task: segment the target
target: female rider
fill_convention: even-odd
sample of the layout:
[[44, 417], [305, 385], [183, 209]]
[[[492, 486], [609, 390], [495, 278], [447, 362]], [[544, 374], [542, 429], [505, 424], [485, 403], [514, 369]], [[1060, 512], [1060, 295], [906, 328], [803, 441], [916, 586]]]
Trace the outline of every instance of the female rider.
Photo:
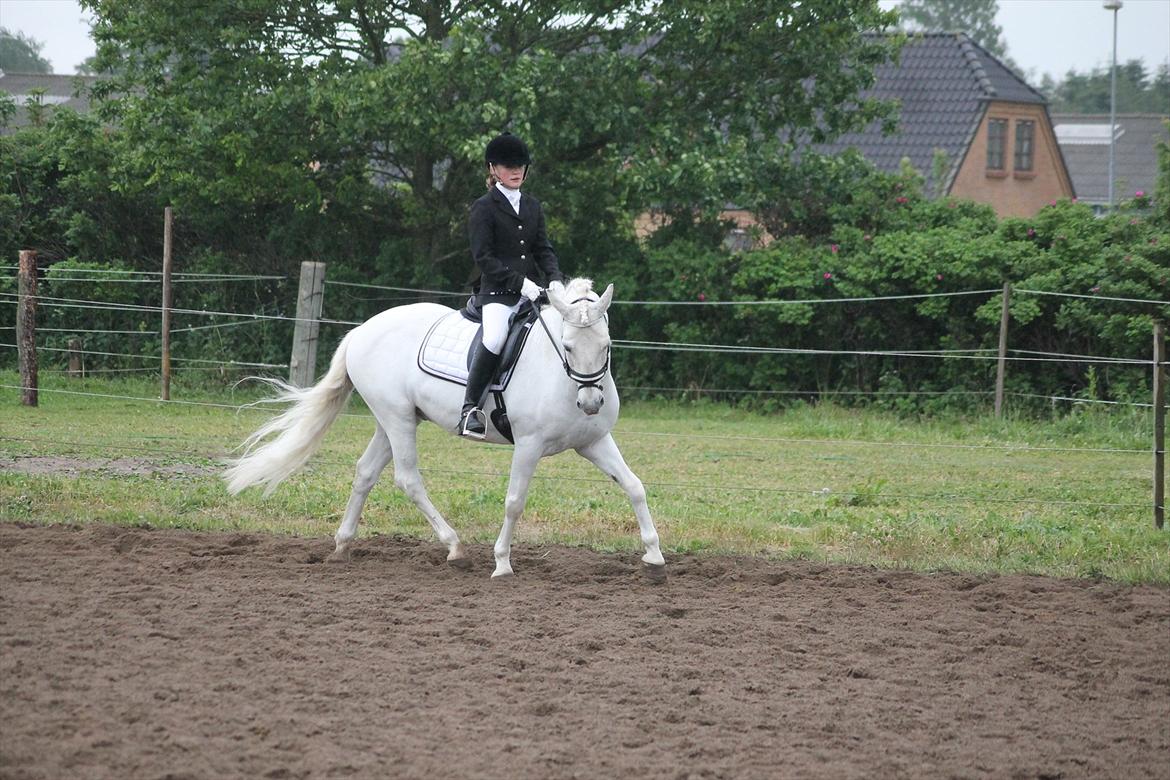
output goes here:
[[552, 246], [547, 237], [543, 211], [538, 200], [520, 192], [531, 161], [527, 147], [520, 138], [505, 131], [486, 146], [485, 156], [488, 192], [473, 203], [470, 210], [469, 227], [471, 253], [480, 275], [475, 285], [476, 298], [482, 310], [483, 339], [471, 362], [459, 430], [460, 435], [481, 439], [487, 434], [482, 409], [506, 339], [510, 315], [518, 310], [524, 298], [534, 302], [542, 290], [533, 278], [540, 274], [549, 285], [562, 284], [564, 279]]

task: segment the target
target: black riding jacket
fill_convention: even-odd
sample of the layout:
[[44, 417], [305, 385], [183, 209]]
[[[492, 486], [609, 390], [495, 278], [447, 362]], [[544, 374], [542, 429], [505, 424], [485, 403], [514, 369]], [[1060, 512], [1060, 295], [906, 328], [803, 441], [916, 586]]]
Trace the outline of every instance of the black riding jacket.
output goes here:
[[475, 289], [479, 303], [497, 302], [512, 305], [519, 300], [521, 288], [526, 277], [543, 286], [554, 281], [565, 281], [557, 258], [547, 236], [543, 211], [540, 202], [527, 194], [521, 195], [519, 216], [501, 191], [493, 185], [490, 191], [475, 201], [470, 208], [469, 232], [472, 257], [480, 273]]

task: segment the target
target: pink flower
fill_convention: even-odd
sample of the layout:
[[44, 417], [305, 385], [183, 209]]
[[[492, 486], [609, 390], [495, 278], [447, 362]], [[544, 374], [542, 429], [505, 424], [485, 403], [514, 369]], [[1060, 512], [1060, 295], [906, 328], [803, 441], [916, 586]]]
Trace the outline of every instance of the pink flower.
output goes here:
[[1137, 218], [1133, 218], [1130, 220], [1130, 224], [1133, 225], [1139, 224], [1139, 220]]
[[1027, 236], [1031, 237], [1035, 236], [1035, 230], [1032, 228], [1028, 228], [1027, 232]]
[[949, 201], [948, 204], [948, 208], [952, 209], [956, 207], [956, 203], [953, 201]]
[[1155, 237], [1151, 238], [1149, 243], [1152, 245], [1157, 245], [1158, 241], [1159, 240]]
[[830, 246], [830, 250], [833, 254], [837, 254], [839, 250], [839, 245], [835, 244], [831, 244]]
[[866, 241], [870, 241], [872, 240], [872, 236], [868, 234], [864, 234], [863, 239]]
[[900, 196], [896, 198], [896, 202], [900, 204], [904, 204], [908, 202], [908, 198], [904, 196]]
[[1091, 288], [1090, 287], [1090, 292], [1093, 293], [1099, 293], [1101, 288], [1099, 287], [1101, 286], [1095, 286]]
[[699, 293], [697, 297], [700, 302], [704, 302], [706, 299], [706, 297], [704, 293]]
[[833, 277], [832, 273], [826, 271], [823, 275], [823, 279], [827, 280], [831, 280]]
[[1071, 200], [1072, 203], [1076, 203], [1078, 202], [1078, 198], [1074, 197]]
[[935, 275], [935, 277], [937, 281], [941, 281], [943, 279], [943, 275], [940, 273]]
[[1135, 197], [1144, 197], [1144, 191], [1140, 190], [1139, 190], [1135, 192]]
[[1057, 201], [1055, 200], [1051, 200], [1049, 203], [1050, 206], [1055, 206], [1057, 203]]

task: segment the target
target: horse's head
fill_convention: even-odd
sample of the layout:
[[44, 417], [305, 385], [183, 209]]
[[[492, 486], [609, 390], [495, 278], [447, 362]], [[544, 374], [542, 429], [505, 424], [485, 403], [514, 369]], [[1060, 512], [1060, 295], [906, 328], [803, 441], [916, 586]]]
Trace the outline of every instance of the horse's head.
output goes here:
[[600, 297], [592, 290], [592, 280], [578, 278], [570, 281], [565, 287], [563, 293], [555, 289], [548, 290], [549, 301], [562, 316], [561, 348], [569, 377], [578, 384], [577, 405], [587, 416], [597, 414], [604, 402], [603, 390], [599, 385], [608, 372], [611, 343], [606, 312], [612, 301], [613, 285], [609, 285]]

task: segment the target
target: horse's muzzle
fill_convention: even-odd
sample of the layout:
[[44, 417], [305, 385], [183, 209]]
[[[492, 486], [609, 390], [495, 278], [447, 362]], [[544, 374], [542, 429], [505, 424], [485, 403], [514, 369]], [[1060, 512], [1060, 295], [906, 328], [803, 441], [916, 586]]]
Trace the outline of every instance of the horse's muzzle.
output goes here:
[[586, 415], [594, 415], [599, 412], [604, 403], [604, 396], [598, 387], [583, 387], [578, 390], [577, 407], [583, 411]]

